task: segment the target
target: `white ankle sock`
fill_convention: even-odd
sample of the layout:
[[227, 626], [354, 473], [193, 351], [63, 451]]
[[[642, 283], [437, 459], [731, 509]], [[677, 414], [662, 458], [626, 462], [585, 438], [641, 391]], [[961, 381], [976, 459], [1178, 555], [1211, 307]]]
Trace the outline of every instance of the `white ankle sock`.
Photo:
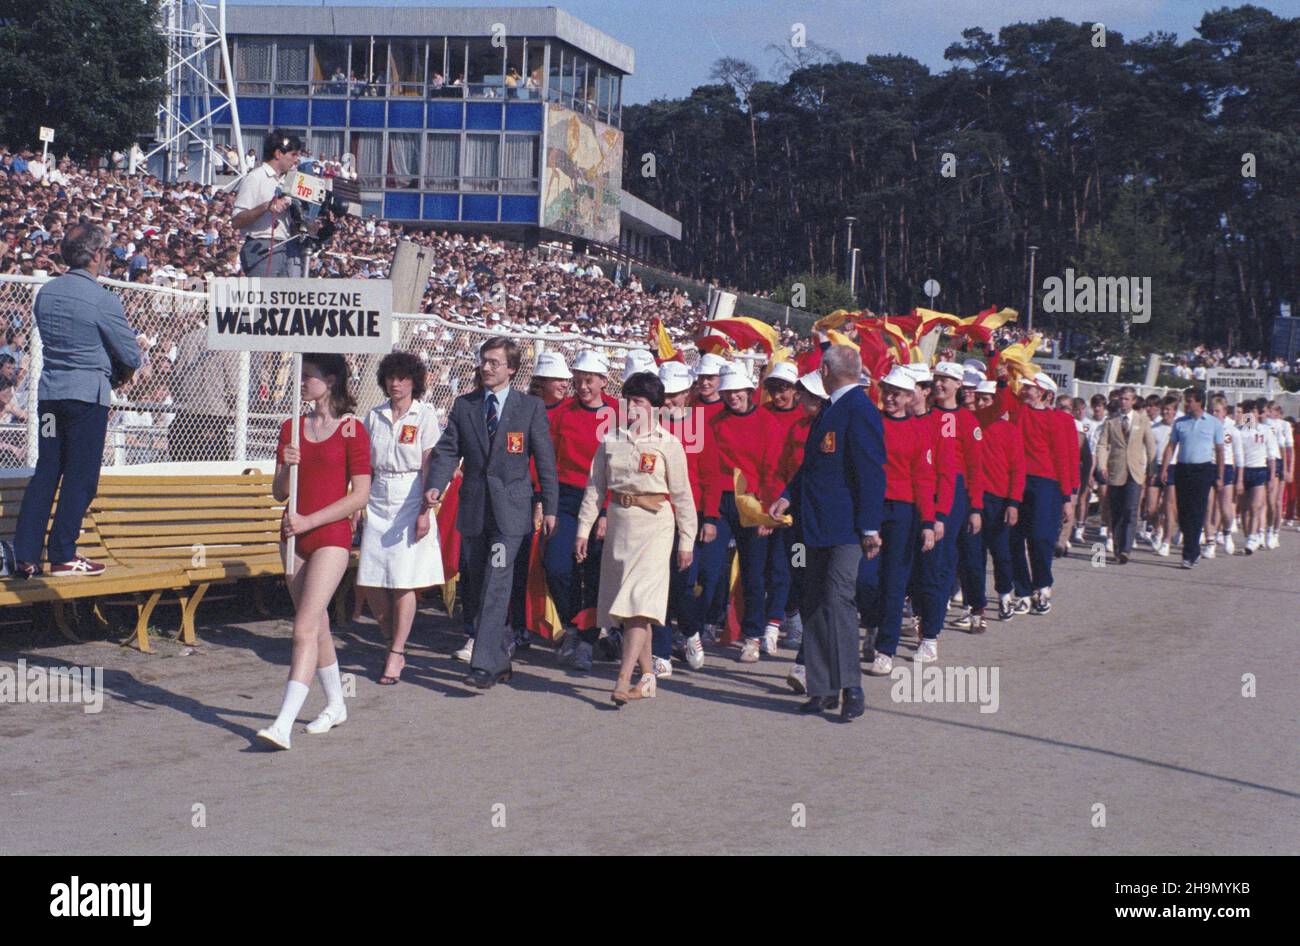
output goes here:
[[290, 730], [308, 695], [309, 687], [305, 684], [291, 680], [287, 683], [281, 709], [272, 727], [286, 733]]
[[338, 660], [328, 666], [318, 668], [317, 675], [324, 689], [327, 700], [327, 709], [338, 710], [345, 706]]

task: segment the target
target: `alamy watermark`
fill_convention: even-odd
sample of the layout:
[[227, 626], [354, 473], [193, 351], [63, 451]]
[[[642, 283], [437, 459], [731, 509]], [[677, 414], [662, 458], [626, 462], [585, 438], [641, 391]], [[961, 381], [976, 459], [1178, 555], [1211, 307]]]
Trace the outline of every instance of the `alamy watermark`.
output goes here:
[[893, 683], [890, 691], [891, 699], [896, 703], [978, 703], [980, 714], [996, 713], [1000, 704], [998, 667], [965, 667], [928, 665], [914, 662], [909, 666], [895, 666], [889, 675]]
[[14, 667], [0, 665], [0, 703], [81, 703], [85, 714], [97, 714], [103, 709], [103, 667], [28, 666], [25, 659], [19, 659]]
[[1089, 313], [1130, 315], [1132, 324], [1149, 323], [1151, 316], [1151, 277], [1077, 276], [1072, 268], [1066, 268], [1064, 277], [1047, 277], [1043, 283], [1044, 296], [1041, 308], [1048, 313]]

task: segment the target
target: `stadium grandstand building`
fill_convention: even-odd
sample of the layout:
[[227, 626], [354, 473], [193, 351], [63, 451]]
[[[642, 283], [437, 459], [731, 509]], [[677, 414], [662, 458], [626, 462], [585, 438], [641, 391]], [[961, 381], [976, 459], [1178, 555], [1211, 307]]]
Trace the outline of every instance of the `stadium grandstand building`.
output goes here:
[[[364, 211], [398, 222], [490, 233], [527, 244], [558, 239], [585, 250], [589, 244], [617, 246], [637, 256], [648, 257], [667, 239], [680, 239], [680, 222], [622, 190], [623, 136], [621, 128], [622, 85], [634, 66], [633, 49], [557, 8], [408, 8], [257, 5], [228, 6], [226, 34], [244, 147], [253, 147], [270, 128], [278, 126], [300, 135], [315, 157], [347, 161], [359, 179]], [[227, 107], [213, 117], [215, 144], [231, 143], [232, 121]], [[213, 57], [216, 81], [225, 83], [219, 57]]]

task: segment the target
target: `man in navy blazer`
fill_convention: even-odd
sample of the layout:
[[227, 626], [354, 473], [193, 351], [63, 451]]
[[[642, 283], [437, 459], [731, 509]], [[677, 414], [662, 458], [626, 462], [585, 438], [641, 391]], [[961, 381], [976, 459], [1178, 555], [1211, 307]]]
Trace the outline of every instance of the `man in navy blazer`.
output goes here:
[[801, 524], [806, 551], [804, 637], [808, 700], [800, 710], [812, 714], [836, 708], [843, 692], [842, 720], [851, 721], [865, 712], [858, 652], [858, 620], [855, 593], [860, 556], [875, 557], [881, 548], [880, 530], [885, 496], [885, 446], [881, 415], [860, 386], [861, 364], [858, 353], [849, 346], [833, 346], [824, 353], [819, 371], [831, 403], [822, 409], [808, 435], [802, 465], [770, 511], [775, 518], [789, 509]]
[[514, 560], [524, 537], [532, 532], [533, 486], [530, 470], [530, 457], [535, 467], [543, 511], [543, 532], [548, 537], [555, 528], [558, 494], [556, 462], [545, 406], [541, 399], [510, 387], [522, 359], [516, 344], [503, 336], [488, 337], [479, 350], [479, 370], [484, 387], [455, 400], [443, 432], [432, 453], [426, 484], [425, 505], [430, 508], [439, 500], [459, 464], [463, 463], [457, 518], [466, 568], [463, 587], [478, 598], [475, 638], [467, 684], [483, 690], [510, 679], [514, 635], [507, 622], [513, 583]]
[[131, 376], [141, 363], [140, 349], [118, 297], [95, 280], [109, 260], [111, 239], [102, 226], [79, 223], [68, 228], [59, 251], [70, 271], [42, 286], [34, 304], [34, 316], [43, 348], [43, 365], [39, 382], [39, 458], [21, 507], [15, 530], [14, 550], [18, 573], [29, 578], [39, 573], [41, 551], [56, 489], [60, 497], [49, 532], [47, 549], [52, 577], [99, 575], [106, 567], [76, 554], [76, 543], [84, 515], [96, 492], [102, 462], [111, 390], [115, 383]]

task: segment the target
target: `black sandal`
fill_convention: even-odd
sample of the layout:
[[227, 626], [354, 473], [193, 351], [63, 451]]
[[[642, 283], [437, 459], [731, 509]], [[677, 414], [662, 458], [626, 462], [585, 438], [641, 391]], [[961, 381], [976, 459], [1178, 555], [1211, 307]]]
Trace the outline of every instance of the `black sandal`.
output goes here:
[[[400, 682], [401, 670], [397, 676], [389, 676], [385, 674], [378, 679], [377, 684], [383, 686], [390, 686], [395, 685]], [[404, 672], [405, 662], [405, 651], [397, 652], [390, 647], [387, 653], [403, 657], [403, 662], [402, 669]]]

